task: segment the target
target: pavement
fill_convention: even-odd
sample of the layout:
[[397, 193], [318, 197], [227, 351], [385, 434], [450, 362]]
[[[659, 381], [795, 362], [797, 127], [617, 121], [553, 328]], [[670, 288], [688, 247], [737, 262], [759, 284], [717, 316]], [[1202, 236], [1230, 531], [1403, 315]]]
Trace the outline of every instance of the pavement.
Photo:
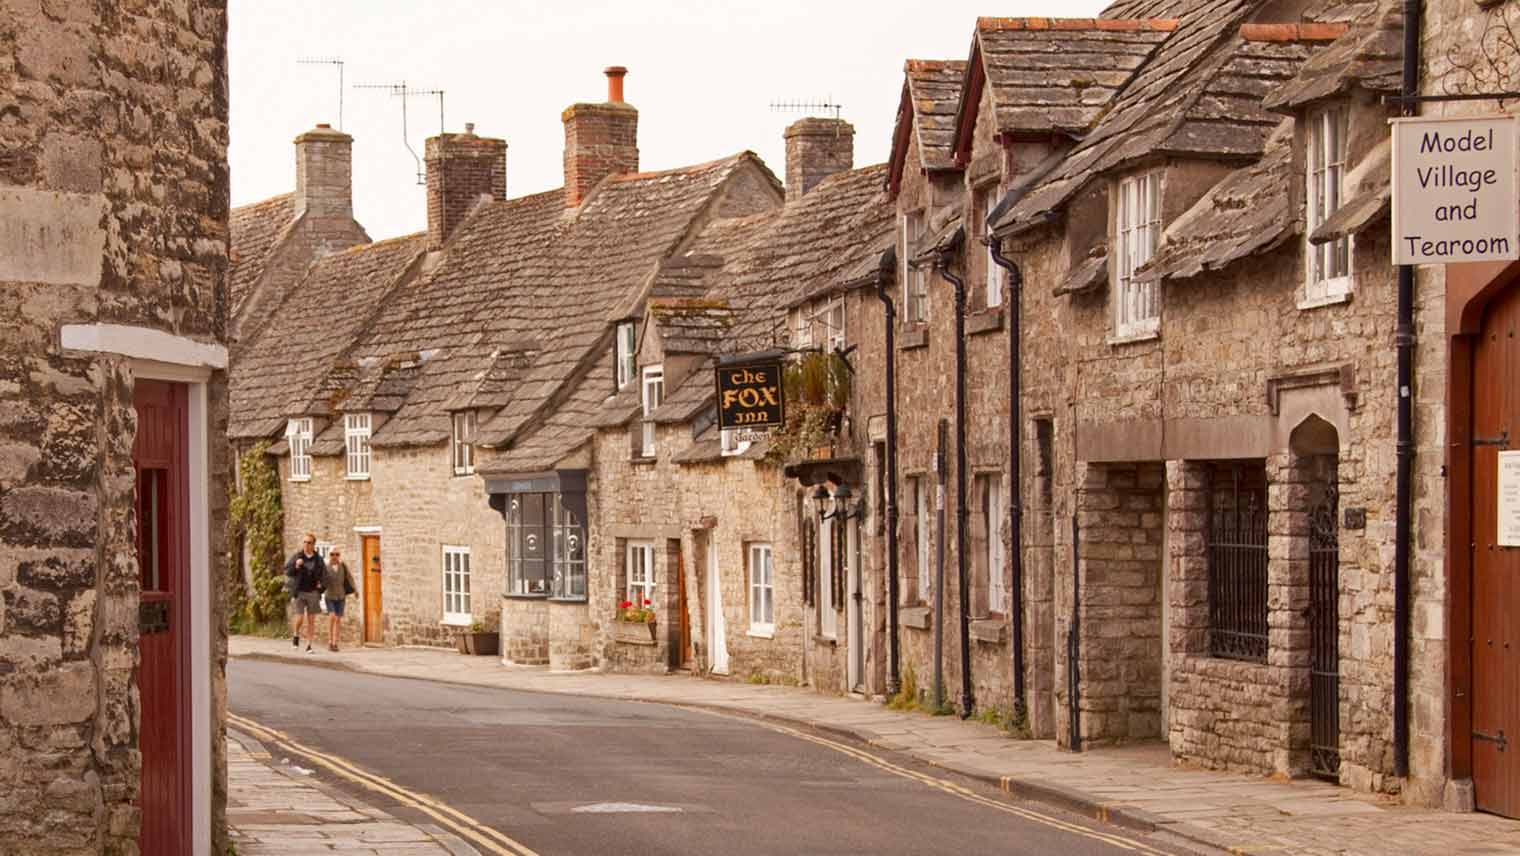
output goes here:
[[236, 856], [313, 856], [332, 853], [397, 856], [477, 856], [479, 852], [441, 830], [403, 822], [392, 815], [314, 780], [312, 770], [274, 758], [260, 741], [231, 728], [227, 740], [229, 789], [227, 813], [230, 836]]
[[1059, 749], [1052, 741], [1011, 739], [991, 725], [893, 710], [864, 699], [826, 695], [804, 688], [751, 684], [681, 675], [662, 676], [550, 671], [544, 668], [506, 665], [491, 657], [467, 657], [443, 649], [367, 647], [307, 654], [293, 650], [288, 640], [232, 637], [229, 652], [233, 657], [286, 660], [371, 674], [476, 686], [709, 708], [831, 732], [996, 786], [1016, 797], [1045, 803], [1122, 827], [1150, 831], [1239, 854], [1440, 854], [1444, 856], [1520, 853], [1520, 822], [1478, 813], [1452, 813], [1410, 806], [1314, 780], [1283, 780], [1203, 770], [1172, 763], [1165, 745], [1156, 744], [1073, 753]]

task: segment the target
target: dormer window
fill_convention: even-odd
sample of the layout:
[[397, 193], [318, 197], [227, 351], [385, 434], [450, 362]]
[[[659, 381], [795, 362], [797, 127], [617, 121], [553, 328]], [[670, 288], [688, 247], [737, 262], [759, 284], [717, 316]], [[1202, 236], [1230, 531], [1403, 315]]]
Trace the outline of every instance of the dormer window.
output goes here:
[[924, 218], [922, 211], [903, 214], [900, 228], [902, 245], [900, 256], [903, 272], [902, 280], [904, 284], [903, 323], [921, 323], [927, 321], [929, 297], [926, 272], [911, 265], [910, 261], [914, 247], [921, 240], [924, 230]]
[[456, 411], [452, 417], [452, 466], [455, 475], [469, 475], [475, 472], [474, 448], [478, 414], [473, 410]]
[[370, 413], [353, 413], [344, 415], [344, 427], [347, 462], [346, 477], [350, 479], [368, 479], [370, 475], [370, 464], [371, 458], [370, 441], [372, 422]]
[[[990, 308], [999, 307], [1002, 303], [1002, 270], [995, 262], [992, 255], [993, 245], [988, 242], [984, 254], [985, 280], [985, 307]], [[988, 187], [976, 192], [974, 202], [974, 208], [980, 223], [980, 234], [984, 238], [991, 234], [991, 215], [994, 204], [994, 188]]]
[[636, 329], [634, 321], [625, 321], [618, 324], [616, 330], [616, 381], [618, 389], [622, 389], [636, 377]]
[[310, 417], [288, 419], [286, 436], [290, 454], [290, 465], [289, 480], [294, 481], [306, 481], [310, 479], [311, 469], [311, 457], [309, 451], [312, 442], [313, 430], [313, 421]]
[[1160, 195], [1160, 172], [1154, 171], [1121, 179], [1118, 188], [1118, 197], [1115, 209], [1115, 260], [1113, 266], [1114, 335], [1119, 338], [1136, 337], [1154, 333], [1158, 329], [1160, 302], [1155, 281], [1137, 282], [1134, 273], [1150, 260], [1158, 244], [1161, 226]]
[[[1318, 112], [1309, 119], [1306, 143], [1306, 236], [1311, 234], [1341, 206], [1346, 156], [1346, 136], [1347, 114], [1345, 109], [1337, 107]], [[1344, 296], [1350, 288], [1350, 238], [1345, 237], [1317, 245], [1306, 241], [1306, 297], [1309, 301], [1328, 300]]]
[[664, 383], [662, 366], [653, 366], [643, 370], [642, 399], [642, 412], [643, 416], [641, 444], [640, 445], [641, 457], [649, 458], [655, 455], [656, 426], [651, 416], [663, 401]]

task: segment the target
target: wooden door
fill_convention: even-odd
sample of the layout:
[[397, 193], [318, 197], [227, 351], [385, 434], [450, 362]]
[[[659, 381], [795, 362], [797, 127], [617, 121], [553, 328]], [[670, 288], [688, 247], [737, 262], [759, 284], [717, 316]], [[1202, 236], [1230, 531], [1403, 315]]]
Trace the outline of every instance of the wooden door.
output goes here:
[[[1475, 803], [1479, 809], [1511, 817], [1520, 817], [1520, 676], [1520, 553], [1520, 547], [1499, 546], [1500, 454], [1520, 446], [1520, 353], [1515, 334], [1520, 322], [1520, 287], [1512, 286], [1487, 309], [1474, 354], [1472, 393], [1472, 597], [1472, 714], [1471, 753]], [[1514, 479], [1504, 479], [1506, 489], [1520, 488]]]
[[380, 539], [378, 535], [362, 535], [361, 553], [363, 585], [364, 617], [364, 642], [369, 643], [381, 643], [383, 639], [382, 583], [381, 574]]
[[140, 700], [141, 779], [138, 805], [141, 812], [139, 851], [167, 856], [191, 853], [191, 816], [189, 625], [188, 392], [185, 385], [138, 379], [133, 395], [138, 425], [134, 445], [136, 544], [141, 586], [139, 613], [139, 665], [136, 677]]
[[673, 568], [677, 583], [678, 599], [678, 636], [673, 665], [679, 668], [689, 666], [693, 656], [687, 581], [684, 572], [684, 558], [680, 541], [671, 541], [669, 545]]

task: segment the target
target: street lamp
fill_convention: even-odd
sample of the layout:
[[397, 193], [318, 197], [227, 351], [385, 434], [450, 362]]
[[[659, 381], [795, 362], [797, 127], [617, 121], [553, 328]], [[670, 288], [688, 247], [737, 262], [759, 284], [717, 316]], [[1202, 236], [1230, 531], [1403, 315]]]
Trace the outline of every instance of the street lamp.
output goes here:
[[856, 499], [853, 491], [846, 485], [838, 485], [831, 493], [825, 485], [819, 484], [811, 494], [815, 504], [815, 511], [821, 520], [838, 519], [842, 521], [863, 516], [866, 507], [863, 499]]

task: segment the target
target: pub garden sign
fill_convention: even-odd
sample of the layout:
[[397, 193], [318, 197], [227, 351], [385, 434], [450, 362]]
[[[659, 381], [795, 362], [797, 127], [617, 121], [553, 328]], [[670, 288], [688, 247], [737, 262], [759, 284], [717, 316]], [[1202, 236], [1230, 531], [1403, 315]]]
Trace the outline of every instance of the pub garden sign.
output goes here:
[[777, 351], [765, 353], [726, 357], [720, 360], [716, 369], [716, 388], [718, 407], [718, 421], [720, 429], [765, 430], [782, 427], [785, 419], [781, 356]]

